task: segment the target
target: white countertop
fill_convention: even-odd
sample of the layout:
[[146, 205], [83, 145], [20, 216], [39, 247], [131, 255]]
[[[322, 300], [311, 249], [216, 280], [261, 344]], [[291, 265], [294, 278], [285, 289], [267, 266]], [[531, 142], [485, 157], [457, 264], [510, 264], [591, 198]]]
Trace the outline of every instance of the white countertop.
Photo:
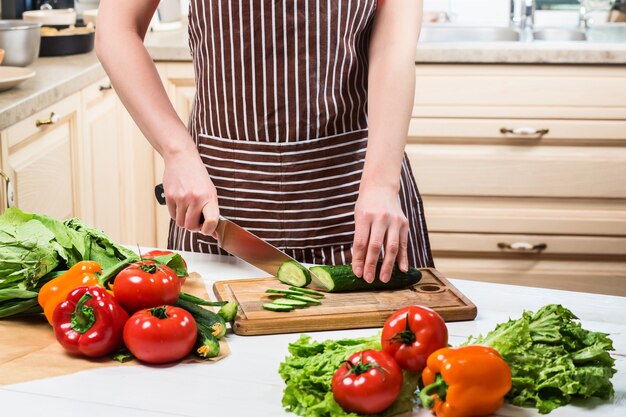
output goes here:
[[[104, 368], [63, 376], [0, 387], [0, 409], [3, 416], [147, 417], [188, 416], [206, 417], [219, 416], [237, 417], [242, 416], [296, 416], [281, 409], [281, 401], [284, 384], [277, 371], [279, 364], [288, 353], [287, 345], [298, 338], [299, 334], [245, 337], [229, 334], [227, 338], [232, 354], [223, 360], [212, 364], [180, 364], [168, 366], [135, 366]], [[585, 408], [571, 405], [560, 408], [550, 413], [550, 417], [570, 417], [600, 415], [604, 417], [624, 417], [626, 413], [626, 298], [621, 297], [456, 280], [450, 281], [478, 306], [478, 317], [474, 321], [448, 323], [451, 344], [458, 344], [469, 336], [487, 332], [495, 327], [496, 323], [519, 317], [523, 310], [536, 310], [545, 304], [560, 303], [572, 310], [582, 320], [583, 328], [610, 333], [614, 342], [617, 372], [613, 378], [616, 395], [612, 402], [585, 401]], [[266, 274], [234, 258], [184, 253], [190, 270], [202, 274], [210, 294], [213, 280], [261, 277]], [[375, 328], [345, 331], [310, 333], [316, 339], [334, 339], [373, 335]], [[500, 410], [497, 416], [524, 417], [539, 415], [532, 409], [507, 406]], [[429, 412], [420, 409], [414, 416], [432, 416]]]

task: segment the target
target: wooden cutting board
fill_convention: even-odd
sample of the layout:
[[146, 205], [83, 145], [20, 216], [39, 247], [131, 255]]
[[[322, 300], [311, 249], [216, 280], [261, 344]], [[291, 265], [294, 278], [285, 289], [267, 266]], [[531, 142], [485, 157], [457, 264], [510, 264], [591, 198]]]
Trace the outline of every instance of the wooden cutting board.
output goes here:
[[430, 307], [436, 311], [447, 321], [458, 321], [475, 319], [477, 312], [476, 306], [435, 269], [425, 267], [422, 271], [422, 279], [414, 286], [406, 290], [327, 294], [321, 305], [298, 309], [287, 312], [273, 312], [262, 309], [262, 304], [270, 302], [271, 298], [264, 291], [269, 288], [289, 288], [274, 278], [266, 278], [218, 281], [214, 283], [213, 290], [219, 300], [233, 300], [239, 303], [239, 309], [233, 325], [233, 331], [239, 335], [254, 335], [380, 327], [393, 312], [408, 305], [420, 305]]

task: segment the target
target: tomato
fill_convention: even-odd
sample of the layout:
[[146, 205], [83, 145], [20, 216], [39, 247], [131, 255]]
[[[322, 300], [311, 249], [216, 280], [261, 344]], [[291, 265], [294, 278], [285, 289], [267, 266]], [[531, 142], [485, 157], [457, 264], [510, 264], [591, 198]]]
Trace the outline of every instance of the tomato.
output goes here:
[[193, 349], [197, 335], [197, 327], [192, 315], [182, 308], [170, 306], [161, 306], [136, 312], [125, 324], [123, 334], [124, 343], [133, 355], [142, 361], [155, 364], [173, 362], [186, 356]]
[[[141, 255], [143, 259], [153, 259], [160, 256], [164, 256], [173, 254], [174, 252], [166, 250], [153, 250]], [[187, 275], [185, 276], [179, 277], [181, 281], [181, 286], [185, 283]], [[185, 270], [188, 270], [187, 264], [185, 260], [181, 257]]]
[[410, 306], [401, 309], [390, 316], [384, 324], [381, 339], [382, 350], [391, 355], [402, 369], [411, 372], [419, 373], [424, 369], [428, 356], [435, 351], [448, 345], [448, 332], [444, 321], [439, 314], [429, 308], [421, 306]]
[[335, 373], [332, 380], [332, 390], [335, 401], [347, 412], [352, 412], [362, 414], [373, 414], [380, 413], [391, 405], [398, 398], [403, 382], [402, 370], [391, 356], [385, 352], [374, 350], [366, 350], [353, 354]]
[[113, 287], [115, 297], [118, 302], [127, 312], [131, 314], [142, 309], [166, 305], [175, 304], [179, 296], [181, 289], [181, 283], [175, 272], [170, 268], [164, 265], [158, 264], [151, 260], [147, 260], [139, 262], [133, 263], [123, 270], [116, 276]]

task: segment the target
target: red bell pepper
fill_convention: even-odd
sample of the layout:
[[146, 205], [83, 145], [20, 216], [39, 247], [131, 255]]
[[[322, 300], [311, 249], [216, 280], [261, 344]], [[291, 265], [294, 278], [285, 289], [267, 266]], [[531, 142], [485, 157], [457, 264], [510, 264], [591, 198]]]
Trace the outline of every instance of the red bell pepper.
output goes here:
[[121, 347], [123, 343], [123, 328], [129, 316], [119, 305], [114, 298], [101, 287], [92, 286], [90, 287], [79, 287], [70, 292], [66, 300], [56, 307], [53, 318], [55, 335], [60, 344], [68, 351], [73, 354], [80, 354], [90, 357], [100, 357], [112, 353]]

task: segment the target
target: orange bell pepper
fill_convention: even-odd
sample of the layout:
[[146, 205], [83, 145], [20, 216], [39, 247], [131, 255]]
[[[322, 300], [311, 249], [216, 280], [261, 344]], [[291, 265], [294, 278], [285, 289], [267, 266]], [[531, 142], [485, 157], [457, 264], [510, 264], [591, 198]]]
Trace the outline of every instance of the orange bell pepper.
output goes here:
[[511, 388], [512, 382], [510, 368], [495, 349], [485, 346], [471, 345], [454, 348], [442, 348], [432, 353], [427, 360], [427, 366], [422, 373], [422, 379], [425, 386], [420, 393], [420, 399], [424, 407], [433, 410], [437, 417], [469, 417], [482, 416], [494, 413], [503, 405], [504, 397]]
[[44, 312], [44, 314], [51, 325], [53, 324], [53, 314], [56, 307], [67, 298], [68, 294], [73, 290], [82, 286], [101, 286], [98, 279], [98, 275], [102, 273], [102, 269], [98, 263], [93, 261], [81, 261], [72, 266], [67, 272], [48, 282], [40, 289], [38, 296], [38, 301]]

